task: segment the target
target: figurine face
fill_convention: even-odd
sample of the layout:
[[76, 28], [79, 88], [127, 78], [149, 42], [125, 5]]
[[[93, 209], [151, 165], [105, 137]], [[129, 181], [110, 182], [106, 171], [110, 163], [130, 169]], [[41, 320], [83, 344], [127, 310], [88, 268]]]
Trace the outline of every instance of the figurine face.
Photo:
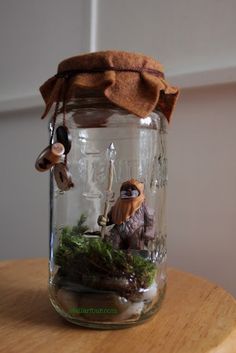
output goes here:
[[126, 185], [128, 186], [123, 186], [120, 191], [120, 198], [123, 199], [132, 199], [137, 197], [141, 194], [140, 193], [137, 188], [133, 185]]

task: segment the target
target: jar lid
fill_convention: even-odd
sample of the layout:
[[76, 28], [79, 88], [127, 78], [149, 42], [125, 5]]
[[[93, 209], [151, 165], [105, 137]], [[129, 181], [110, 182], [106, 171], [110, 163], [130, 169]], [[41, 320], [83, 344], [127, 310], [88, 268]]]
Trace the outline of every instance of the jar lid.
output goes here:
[[146, 117], [150, 113], [156, 109], [161, 110], [169, 122], [179, 93], [178, 88], [171, 86], [165, 79], [162, 65], [157, 61], [150, 57], [141, 54], [118, 51], [102, 51], [76, 56], [66, 59], [59, 64], [57, 74], [46, 81], [40, 88], [41, 93], [46, 105], [42, 118], [47, 115], [53, 103], [62, 101], [64, 104], [74, 97], [84, 96], [85, 92], [100, 94], [104, 96], [114, 104], [142, 118]]

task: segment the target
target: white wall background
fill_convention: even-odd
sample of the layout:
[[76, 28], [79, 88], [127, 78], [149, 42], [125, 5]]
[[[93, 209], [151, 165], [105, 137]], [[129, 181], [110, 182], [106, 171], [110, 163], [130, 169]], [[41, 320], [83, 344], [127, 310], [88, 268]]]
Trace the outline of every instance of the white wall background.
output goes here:
[[236, 128], [235, 104], [236, 84], [236, 48], [234, 44], [236, 29], [236, 0], [198, 0], [164, 0], [118, 0], [70, 0], [66, 2], [59, 0], [28, 1], [2, 0], [0, 4], [0, 35], [1, 45], [0, 68], [0, 144], [1, 150], [0, 167], [0, 259], [47, 256], [48, 252], [48, 175], [38, 174], [34, 169], [35, 157], [47, 142], [47, 122], [39, 119], [42, 108], [42, 101], [38, 94], [38, 87], [49, 77], [55, 73], [57, 64], [64, 58], [92, 50], [116, 49], [140, 52], [156, 57], [164, 64], [169, 81], [183, 88], [169, 133], [168, 249], [170, 264], [205, 277], [220, 284], [236, 295], [236, 286], [234, 273], [236, 265], [236, 162], [235, 158], [236, 142], [235, 136]]

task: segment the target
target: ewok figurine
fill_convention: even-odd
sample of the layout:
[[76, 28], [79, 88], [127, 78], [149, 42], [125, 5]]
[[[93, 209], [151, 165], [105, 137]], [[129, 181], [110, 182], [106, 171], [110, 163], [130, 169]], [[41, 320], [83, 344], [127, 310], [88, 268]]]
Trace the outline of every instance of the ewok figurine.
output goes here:
[[143, 250], [145, 245], [147, 246], [149, 240], [153, 240], [155, 235], [154, 222], [154, 211], [149, 208], [145, 203], [144, 184], [134, 179], [130, 179], [122, 184], [120, 190], [120, 196], [112, 207], [107, 216], [107, 219], [102, 215], [98, 217], [98, 224], [101, 226], [108, 226], [114, 224], [113, 228], [110, 230], [110, 234], [106, 236], [106, 240], [110, 242], [114, 248], [127, 250], [128, 249]]

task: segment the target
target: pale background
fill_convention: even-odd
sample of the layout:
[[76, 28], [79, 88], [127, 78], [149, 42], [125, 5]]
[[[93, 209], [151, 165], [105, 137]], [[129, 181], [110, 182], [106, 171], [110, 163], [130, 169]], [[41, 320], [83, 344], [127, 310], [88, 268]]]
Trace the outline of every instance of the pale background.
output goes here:
[[0, 66], [0, 151], [0, 259], [48, 256], [48, 174], [38, 173], [33, 169], [36, 155], [47, 144], [47, 122], [39, 119], [43, 106], [37, 89], [46, 79], [54, 74], [58, 63], [66, 57], [90, 51], [112, 49], [142, 52], [158, 59], [165, 65], [168, 81], [181, 87], [182, 91], [169, 132], [169, 149], [168, 232], [168, 248], [169, 264], [204, 277], [218, 283], [236, 296], [235, 270], [236, 266], [236, 115], [236, 48], [235, 44], [236, 24], [236, 0], [164, 0], [83, 0], [34, 0], [2, 0], [0, 4], [0, 41], [1, 45]]

